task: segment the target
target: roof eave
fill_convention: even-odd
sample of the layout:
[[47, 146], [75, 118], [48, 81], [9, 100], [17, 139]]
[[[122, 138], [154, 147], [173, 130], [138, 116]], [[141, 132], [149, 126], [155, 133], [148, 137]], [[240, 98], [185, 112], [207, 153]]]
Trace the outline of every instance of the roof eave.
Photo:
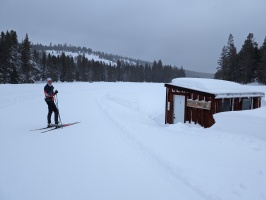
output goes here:
[[229, 98], [235, 98], [252, 97], [265, 97], [265, 94], [261, 92], [253, 92], [235, 93], [211, 93], [204, 91], [196, 90], [183, 87], [175, 85], [176, 84], [167, 83], [166, 82], [165, 87], [172, 87], [178, 89], [178, 90], [187, 92], [192, 93], [198, 93], [203, 95], [212, 97], [216, 99]]
[[225, 93], [215, 94], [215, 99], [230, 98], [239, 98], [248, 97], [246, 98], [253, 97], [265, 97], [265, 94], [260, 92], [251, 92], [247, 93]]
[[207, 96], [214, 98], [215, 98], [215, 94], [206, 92], [204, 91], [195, 90], [183, 87], [178, 86], [170, 83], [166, 83], [165, 86], [166, 87], [171, 87], [176, 88], [181, 91], [192, 93], [197, 93], [202, 95]]

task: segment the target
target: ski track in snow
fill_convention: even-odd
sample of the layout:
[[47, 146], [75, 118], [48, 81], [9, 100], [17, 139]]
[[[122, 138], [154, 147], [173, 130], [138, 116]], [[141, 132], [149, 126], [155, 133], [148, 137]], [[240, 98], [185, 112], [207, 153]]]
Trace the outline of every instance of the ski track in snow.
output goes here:
[[[6, 200], [63, 199], [68, 200], [81, 199], [154, 199], [184, 199], [193, 200], [204, 199], [208, 200], [231, 199], [247, 200], [251, 199], [262, 200], [266, 199], [266, 164], [265, 107], [252, 111], [222, 113], [215, 115], [216, 123], [213, 127], [206, 129], [194, 124], [186, 124], [164, 125], [165, 89], [162, 84], [134, 83], [54, 83], [55, 89], [59, 89], [59, 108], [63, 123], [81, 121], [81, 123], [73, 126], [43, 134], [37, 131], [31, 132], [30, 129], [45, 126], [46, 121], [47, 107], [43, 98], [43, 84], [7, 85], [0, 85], [1, 92], [6, 95], [0, 97], [0, 121], [1, 125], [0, 140], [0, 199]], [[266, 86], [258, 86], [256, 89], [266, 93]], [[234, 119], [237, 124], [245, 123], [241, 126], [235, 126]]]
[[[217, 199], [218, 198], [213, 198], [209, 195], [208, 195], [197, 186], [194, 184], [192, 184], [182, 169], [178, 168], [162, 158], [161, 156], [157, 154], [135, 137], [132, 130], [131, 130], [125, 125], [113, 114], [116, 110], [109, 110], [114, 107], [110, 105], [110, 100], [118, 104], [134, 110], [139, 110], [135, 103], [131, 104], [117, 99], [112, 99], [107, 93], [97, 100], [98, 105], [102, 110], [108, 117], [111, 122], [121, 130], [120, 133], [122, 133], [126, 139], [127, 139], [136, 147], [140, 149], [142, 153], [146, 155], [152, 162], [157, 164], [164, 172], [164, 177], [170, 180], [176, 187], [180, 187], [180, 182], [188, 187], [190, 191], [198, 194], [199, 196], [198, 198], [209, 200]], [[171, 180], [171, 179], [175, 178], [175, 181]]]

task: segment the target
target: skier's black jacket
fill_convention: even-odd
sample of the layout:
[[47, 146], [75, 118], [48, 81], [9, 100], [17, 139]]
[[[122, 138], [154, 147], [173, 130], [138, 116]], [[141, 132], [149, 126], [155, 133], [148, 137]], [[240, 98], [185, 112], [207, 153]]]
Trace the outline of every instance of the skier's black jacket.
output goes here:
[[49, 125], [51, 122], [51, 116], [53, 111], [55, 116], [55, 124], [58, 124], [58, 118], [59, 112], [57, 107], [54, 102], [54, 97], [57, 92], [57, 90], [55, 94], [54, 91], [54, 87], [52, 85], [48, 85], [48, 83], [44, 88], [45, 100], [48, 106], [48, 111], [47, 120]]
[[54, 101], [54, 94], [55, 96], [53, 89], [54, 91], [54, 87], [51, 85], [50, 87], [47, 83], [46, 86], [44, 88], [45, 99], [48, 100], [48, 99]]

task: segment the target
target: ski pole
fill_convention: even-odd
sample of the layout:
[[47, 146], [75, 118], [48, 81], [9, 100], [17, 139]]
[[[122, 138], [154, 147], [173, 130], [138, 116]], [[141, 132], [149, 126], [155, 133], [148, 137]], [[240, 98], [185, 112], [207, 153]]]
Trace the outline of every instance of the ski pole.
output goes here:
[[62, 127], [63, 129], [61, 118], [59, 111], [58, 101], [58, 97], [56, 93], [56, 106], [58, 110], [58, 117], [60, 121]]

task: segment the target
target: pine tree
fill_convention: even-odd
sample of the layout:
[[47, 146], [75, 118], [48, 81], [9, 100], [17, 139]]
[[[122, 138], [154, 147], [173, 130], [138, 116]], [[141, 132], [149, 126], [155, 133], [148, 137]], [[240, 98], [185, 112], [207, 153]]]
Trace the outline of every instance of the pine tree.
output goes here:
[[215, 77], [216, 79], [220, 79], [224, 80], [226, 76], [225, 73], [226, 75], [226, 68], [227, 56], [226, 58], [227, 54], [227, 50], [225, 46], [224, 46], [220, 55], [220, 57], [217, 63], [218, 63], [217, 72], [215, 73]]
[[122, 80], [121, 76], [122, 77], [121, 75], [122, 61], [118, 59], [117, 61], [116, 70], [117, 74], [116, 72], [117, 80], [115, 81], [121, 81]]
[[77, 76], [77, 81], [82, 81], [83, 66], [82, 65], [82, 57], [83, 56], [79, 55], [77, 57], [77, 72], [78, 78]]
[[85, 54], [82, 55], [81, 65], [82, 67], [81, 66], [82, 72], [81, 77], [82, 81], [86, 81], [84, 82], [88, 81], [89, 73], [89, 67], [88, 63], [89, 64], [88, 60], [85, 56]]
[[9, 31], [6, 31], [6, 32], [3, 45], [2, 59], [3, 71], [2, 70], [3, 82], [6, 83], [10, 83], [10, 76], [12, 69], [12, 44], [11, 37]]
[[31, 71], [32, 73], [32, 66], [31, 61], [32, 59], [31, 44], [28, 37], [28, 34], [26, 34], [26, 36], [21, 45], [20, 52], [21, 50], [21, 79], [24, 83], [28, 83], [32, 82]]
[[3, 83], [4, 83], [4, 47], [5, 33], [3, 32], [1, 32], [0, 41], [0, 84]]
[[261, 58], [260, 62], [261, 61], [258, 66], [258, 82], [265, 84], [266, 84], [266, 38], [265, 36], [264, 42], [259, 51], [260, 53]]
[[256, 54], [257, 43], [254, 41], [254, 37], [252, 33], [250, 33], [244, 43], [239, 53], [239, 77], [238, 81], [242, 83], [249, 83], [254, 81], [255, 80], [255, 76], [254, 76], [256, 68], [257, 61]]
[[14, 84], [16, 84], [20, 82], [18, 72], [20, 68], [20, 61], [19, 56], [20, 58], [19, 49], [19, 44], [17, 39], [17, 35], [15, 31], [11, 30], [10, 32], [11, 48], [11, 55], [10, 64], [11, 68], [10, 75], [10, 82]]
[[145, 81], [144, 70], [144, 66], [140, 64], [137, 69], [139, 76], [139, 82], [144, 82]]
[[67, 56], [66, 59], [66, 73], [64, 79], [64, 80], [68, 82], [72, 82], [74, 81], [75, 73], [74, 74], [75, 67], [73, 57]]
[[32, 57], [30, 62], [32, 67], [31, 70], [31, 81], [34, 82], [36, 80], [40, 80], [42, 77], [42, 66], [41, 62], [40, 53], [35, 49], [33, 49], [33, 52]]
[[92, 65], [92, 61], [90, 60], [88, 60], [88, 81], [91, 82], [92, 82], [93, 78], [93, 71], [92, 68], [93, 70]]
[[252, 80], [254, 81], [258, 81], [258, 79], [260, 71], [260, 67], [262, 60], [262, 53], [260, 49], [259, 48], [257, 43], [255, 43], [254, 52], [254, 64], [253, 71], [252, 76], [253, 74]]
[[19, 80], [19, 75], [16, 67], [13, 67], [13, 68], [10, 75], [10, 83], [13, 84], [18, 84], [20, 79]]
[[76, 69], [74, 59], [72, 56], [70, 59], [70, 72], [69, 76], [68, 81], [73, 82], [75, 79], [75, 67]]
[[156, 67], [156, 82], [164, 82], [163, 79], [163, 65], [161, 60], [159, 60]]
[[228, 39], [227, 48], [227, 56], [228, 62], [227, 60], [228, 67], [227, 65], [228, 73], [226, 79], [226, 80], [233, 81], [237, 81], [238, 73], [238, 64], [237, 51], [235, 46], [234, 43], [233, 35], [231, 34], [230, 34]]
[[152, 72], [151, 68], [148, 63], [146, 63], [144, 69], [144, 77], [145, 75], [144, 81], [149, 82], [153, 81], [152, 80]]
[[155, 61], [154, 61], [151, 70], [152, 68], [151, 78], [151, 82], [157, 82], [157, 68], [156, 70], [157, 66], [157, 62]]
[[42, 80], [46, 80], [47, 74], [46, 63], [47, 65], [47, 56], [45, 51], [42, 51], [41, 64], [42, 65], [41, 76]]
[[90, 65], [93, 63], [89, 63], [88, 59], [85, 56], [85, 54], [81, 55], [78, 55], [77, 60], [77, 73], [78, 77], [77, 81], [88, 81], [89, 79], [89, 75]]
[[181, 65], [180, 72], [180, 77], [186, 77], [186, 75], [185, 71]]
[[171, 82], [171, 81], [174, 77], [173, 78], [174, 73], [173, 75], [174, 68], [170, 65], [171, 66], [164, 66], [163, 71], [163, 82]]
[[64, 52], [63, 52], [60, 57], [60, 61], [59, 59], [60, 65], [60, 81], [64, 82], [66, 78], [67, 71], [67, 67], [66, 56]]
[[53, 79], [53, 81], [58, 81], [59, 73], [59, 67], [58, 69], [59, 62], [59, 58], [53, 55], [52, 57], [50, 53], [49, 53], [47, 57], [46, 68], [45, 75], [46, 73], [46, 78], [48, 78], [49, 77]]
[[216, 79], [220, 79], [232, 81], [237, 81], [239, 75], [238, 72], [238, 57], [236, 48], [234, 44], [233, 34], [230, 34], [228, 39], [227, 46], [224, 46], [220, 55], [220, 57], [218, 61], [218, 66], [216, 74], [215, 72], [215, 77]]

